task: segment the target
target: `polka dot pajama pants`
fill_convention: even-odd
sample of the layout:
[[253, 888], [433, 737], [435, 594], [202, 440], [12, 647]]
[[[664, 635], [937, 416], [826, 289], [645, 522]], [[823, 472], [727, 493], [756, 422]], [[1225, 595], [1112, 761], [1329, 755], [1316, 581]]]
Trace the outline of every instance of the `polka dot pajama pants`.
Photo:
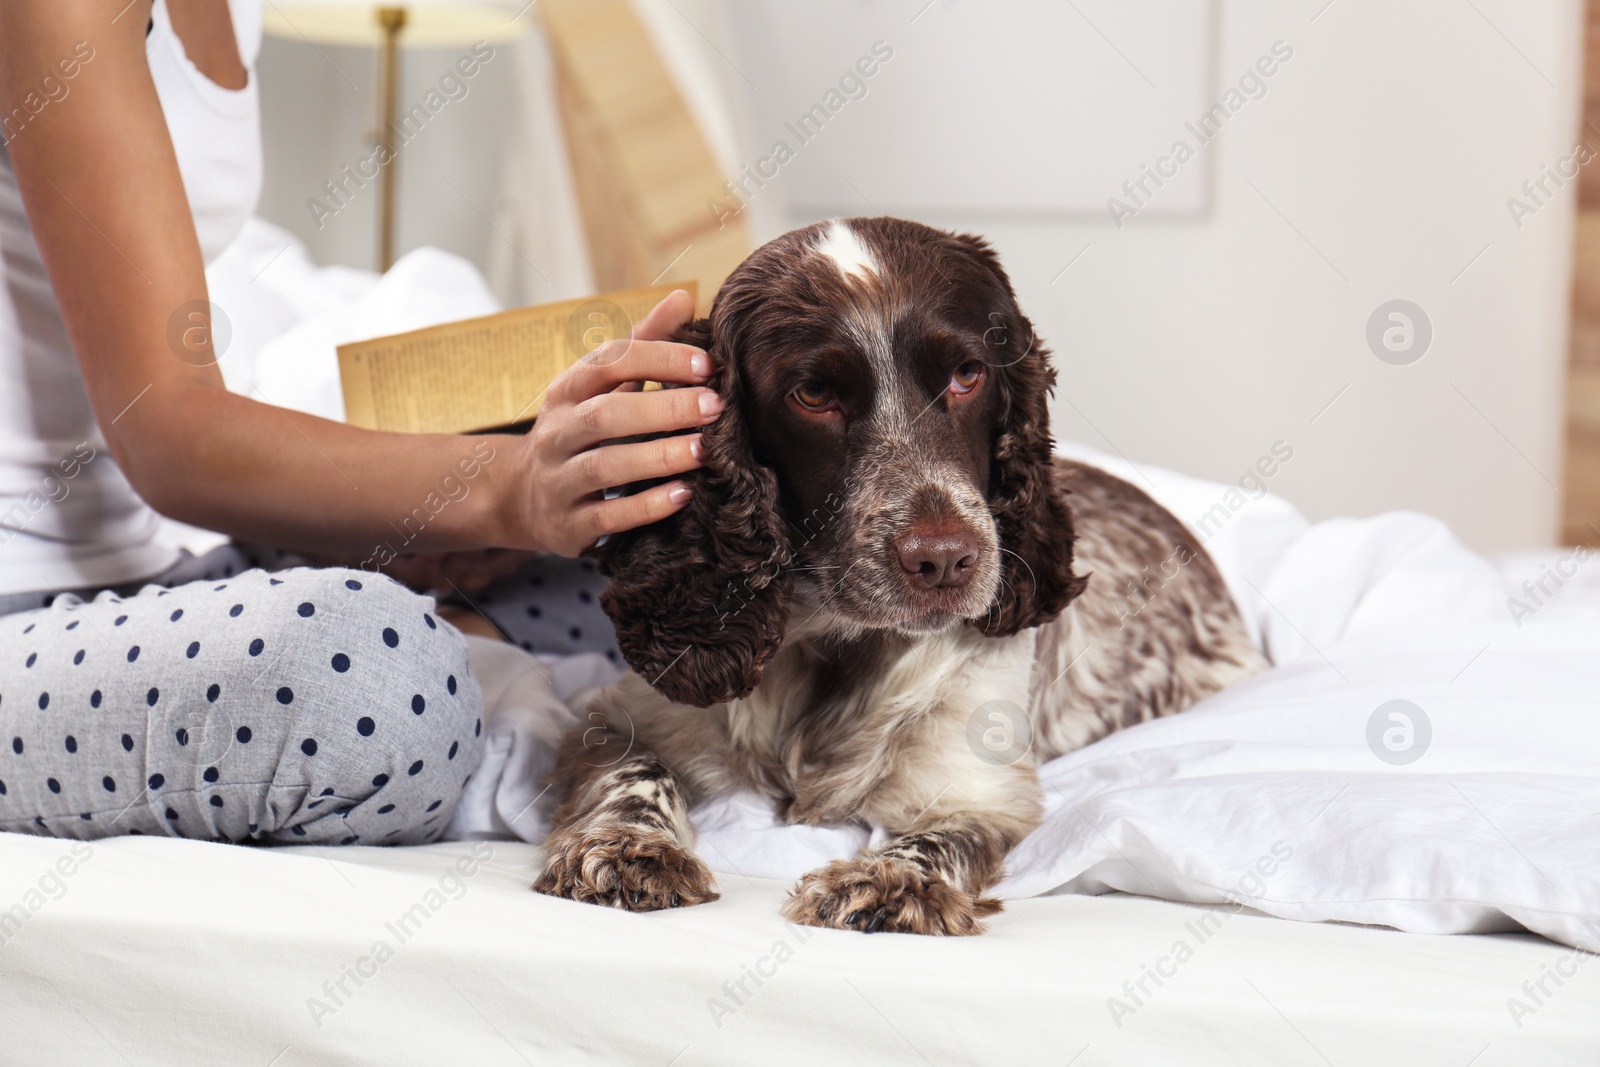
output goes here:
[[478, 610], [499, 629], [507, 641], [533, 653], [559, 655], [599, 652], [620, 669], [623, 665], [612, 625], [598, 603], [606, 582], [592, 562], [537, 554], [526, 561], [516, 573], [476, 593], [457, 592], [441, 599]]
[[0, 617], [0, 830], [85, 839], [128, 833], [237, 842], [407, 844], [437, 840], [482, 755], [482, 696], [469, 667], [464, 637], [434, 615], [434, 602], [382, 576], [349, 569], [259, 570], [167, 588], [152, 585], [126, 598], [105, 591], [90, 601], [62, 594], [48, 607]]

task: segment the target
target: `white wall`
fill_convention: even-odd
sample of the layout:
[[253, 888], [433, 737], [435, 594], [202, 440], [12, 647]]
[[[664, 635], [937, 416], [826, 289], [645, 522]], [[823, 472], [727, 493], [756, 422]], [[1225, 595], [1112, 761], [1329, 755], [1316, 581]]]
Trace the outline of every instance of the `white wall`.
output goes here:
[[[1215, 66], [1218, 96], [1279, 39], [1295, 53], [1207, 147], [1214, 197], [1210, 215], [1189, 223], [1140, 214], [1118, 230], [1105, 215], [1071, 221], [1009, 216], [1005, 208], [925, 221], [982, 232], [997, 244], [1026, 308], [1054, 349], [1062, 378], [1055, 410], [1057, 435], [1206, 477], [1234, 481], [1281, 439], [1295, 450], [1270, 485], [1317, 519], [1409, 508], [1441, 516], [1480, 551], [1549, 542], [1556, 536], [1573, 185], [1517, 228], [1505, 204], [1524, 182], [1569, 154], [1577, 136], [1581, 36], [1578, 0], [1294, 0], [1229, 0], [1219, 5]], [[1432, 348], [1413, 366], [1379, 362], [1364, 340], [1368, 318], [1379, 305], [1397, 297], [1420, 304], [1433, 323]], [[993, 145], [980, 129], [950, 129], [948, 152], [987, 152], [998, 166], [1028, 166], [1028, 144]], [[959, 0], [939, 0], [894, 42], [902, 53], [919, 47], [917, 28], [961, 8]], [[1139, 74], [1113, 57], [1111, 98], [1144, 90]], [[973, 53], [991, 54], [1005, 42], [973, 39]], [[944, 77], [962, 78], [961, 56], [951, 55]], [[890, 63], [877, 77], [888, 80], [911, 66]], [[1080, 23], [1077, 32], [1109, 49], [1093, 28]], [[1050, 137], [1049, 115], [1039, 115], [1039, 137]], [[850, 107], [883, 106], [883, 94]], [[843, 210], [871, 214], [865, 201]], [[913, 15], [926, 0], [905, 0]]]
[[[878, 209], [907, 217], [988, 207], [1037, 218], [1100, 214], [1107, 193], [1171, 146], [1176, 115], [1198, 116], [1211, 104], [1215, 0], [1016, 0], [994, 3], [825, 2], [732, 4], [729, 8], [741, 53], [755, 57], [745, 72], [760, 147], [785, 143], [796, 155], [782, 164], [785, 188], [800, 210], [860, 204], [856, 189], [870, 185]], [[1173, 169], [1150, 211], [1191, 218], [1208, 204], [1205, 166]], [[1027, 144], [1027, 166], [998, 165], [1005, 145]], [[987, 147], [987, 151], [949, 153], [951, 131]]]
[[[999, 247], [1027, 310], [1054, 349], [1063, 376], [1055, 411], [1057, 435], [1217, 480], [1235, 480], [1281, 440], [1295, 451], [1270, 484], [1317, 519], [1411, 507], [1443, 517], [1481, 551], [1550, 542], [1557, 528], [1573, 183], [1517, 228], [1505, 200], [1568, 154], [1577, 137], [1581, 34], [1579, 0], [1218, 0], [1212, 58], [1216, 98], [1279, 39], [1295, 53], [1190, 166], [1209, 166], [1210, 210], [1194, 221], [1142, 213], [1118, 230], [1105, 215], [1030, 218], [1001, 203], [929, 222], [986, 233]], [[327, 50], [361, 88], [355, 91], [306, 47], [270, 41], [260, 64], [266, 102], [269, 192], [262, 213], [309, 236], [320, 259], [370, 266], [373, 197], [316, 232], [303, 206], [334, 162], [354, 157], [371, 122], [370, 59], [349, 50]], [[437, 118], [401, 175], [402, 247], [435, 242], [488, 266], [501, 240], [486, 223], [519, 90], [509, 62], [487, 69], [468, 99]], [[655, 0], [649, 21], [693, 20], [678, 37], [710, 46], [688, 62], [722, 87], [753, 94], [731, 63], [768, 75], [773, 67], [741, 52], [725, 27], [777, 0], [683, 0], [666, 8]], [[974, 56], [1006, 56], [1007, 41], [974, 33], [959, 52], [925, 29], [974, 7], [965, 0], [865, 0], [904, 13], [897, 54], [943, 47], [942, 79], [975, 78]], [[1100, 98], [1108, 108], [1148, 90], [1134, 66], [1150, 63], [1114, 23], [1067, 22], [1063, 56], [1105, 52]], [[1369, 315], [1396, 297], [1415, 301], [1431, 319], [1435, 336], [1425, 357], [1409, 367], [1380, 363], [1364, 339]], [[1026, 141], [996, 144], [986, 130], [952, 127], [944, 134], [950, 154], [982, 154], [998, 168], [1027, 167], [1037, 154]], [[423, 52], [409, 56], [402, 99], [416, 97], [453, 56]], [[863, 111], [917, 96], [873, 91], [833, 120], [844, 124]], [[767, 140], [747, 121], [739, 160], [759, 158]], [[518, 237], [519, 251], [548, 271], [554, 251]], [[1014, 106], [1037, 111], [1037, 137], [1052, 137], [1051, 116], [1022, 98]], [[1164, 0], [1123, 0], [1123, 5], [1157, 19]], [[874, 189], [857, 181], [863, 201], [839, 209], [871, 214]], [[775, 186], [751, 210], [770, 215], [784, 200]], [[887, 64], [875, 86], [927, 64]], [[863, 0], [816, 0], [809, 8], [825, 21], [828, 3], [857, 7]], [[508, 299], [552, 299], [536, 287], [501, 294]], [[744, 99], [731, 110], [746, 117], [760, 110]], [[440, 180], [447, 176], [475, 202], [471, 206]], [[1101, 8], [1083, 0], [1076, 7], [1094, 19]], [[1191, 115], [1171, 115], [1175, 138]]]
[[[334, 216], [315, 220], [308, 204], [314, 197], [332, 205], [323, 183], [341, 178], [341, 167], [370, 157], [378, 113], [376, 51], [323, 44], [313, 48], [301, 42], [267, 36], [258, 64], [262, 95], [265, 184], [258, 214], [302, 237], [317, 262], [374, 269], [377, 255], [377, 182], [357, 190]], [[422, 245], [435, 245], [486, 266], [498, 240], [489, 222], [497, 217], [504, 154], [510, 141], [507, 130], [518, 117], [514, 45], [495, 45], [495, 55], [466, 86], [466, 96], [448, 102], [401, 152], [397, 185], [397, 254]], [[468, 48], [407, 50], [403, 53], [399, 94], [401, 111], [422, 101], [459, 58], [470, 53]]]

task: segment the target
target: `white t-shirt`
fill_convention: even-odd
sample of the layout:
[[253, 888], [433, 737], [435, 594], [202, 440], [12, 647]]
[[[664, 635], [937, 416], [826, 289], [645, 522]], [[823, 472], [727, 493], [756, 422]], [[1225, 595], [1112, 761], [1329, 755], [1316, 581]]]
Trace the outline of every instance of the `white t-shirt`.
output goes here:
[[[110, 454], [90, 408], [81, 374], [18, 192], [8, 153], [0, 148], [0, 594], [120, 584], [156, 574], [176, 561], [175, 550], [154, 543], [159, 517], [137, 495]], [[146, 44], [151, 72], [173, 142], [204, 258], [210, 263], [235, 238], [253, 212], [262, 186], [258, 98], [254, 67], [261, 40], [261, 0], [229, 0], [240, 55], [250, 73], [247, 87], [234, 92], [209, 81], [189, 60], [171, 26], [164, 0], [156, 0]], [[74, 81], [95, 75], [94, 49], [85, 42], [73, 57], [40, 72], [38, 89], [0, 119], [5, 143], [27, 136], [31, 123], [50, 121], [52, 108], [70, 107]], [[93, 221], [93, 204], [78, 205]], [[105, 255], [121, 255], [108, 244]]]

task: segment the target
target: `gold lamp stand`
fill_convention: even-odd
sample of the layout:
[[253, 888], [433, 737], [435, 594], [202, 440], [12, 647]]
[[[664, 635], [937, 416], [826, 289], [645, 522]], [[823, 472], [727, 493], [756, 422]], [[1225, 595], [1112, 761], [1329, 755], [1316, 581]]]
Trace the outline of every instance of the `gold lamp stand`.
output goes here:
[[378, 256], [380, 272], [387, 272], [394, 262], [397, 156], [393, 139], [398, 109], [400, 37], [408, 21], [408, 10], [402, 6], [381, 6], [376, 9], [376, 18], [383, 35], [380, 53], [381, 124], [374, 141], [375, 145], [385, 147], [380, 169]]
[[373, 147], [383, 146], [378, 195], [378, 267], [387, 272], [396, 257], [397, 184], [400, 54], [402, 48], [459, 48], [479, 42], [508, 42], [526, 33], [534, 20], [523, 17], [530, 6], [523, 0], [409, 0], [403, 4], [375, 3], [370, 0], [273, 0], [263, 6], [263, 30], [277, 38], [314, 45], [326, 44], [379, 50], [379, 125], [372, 137]]

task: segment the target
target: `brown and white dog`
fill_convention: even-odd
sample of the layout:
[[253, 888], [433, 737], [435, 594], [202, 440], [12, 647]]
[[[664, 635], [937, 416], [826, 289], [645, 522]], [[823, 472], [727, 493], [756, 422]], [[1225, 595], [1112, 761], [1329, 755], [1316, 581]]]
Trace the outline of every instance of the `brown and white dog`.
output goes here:
[[832, 221], [791, 232], [758, 249], [723, 284], [711, 313], [680, 338], [710, 350], [727, 413], [705, 432], [706, 459], [691, 503], [672, 519], [612, 540], [598, 553], [613, 582], [603, 599], [632, 672], [588, 703], [552, 778], [561, 799], [537, 891], [638, 912], [716, 900], [711, 872], [692, 852], [691, 804], [736, 787], [768, 795], [787, 823], [881, 825], [889, 841], [804, 876], [782, 909], [797, 923], [848, 929], [972, 935], [1000, 905], [983, 894], [999, 877], [1004, 856], [1042, 817], [1036, 765], [1133, 723], [1176, 712], [1265, 666], [1213, 564], [1180, 523], [1136, 487], [1093, 468], [1052, 458], [1047, 402], [1056, 376], [995, 255], [983, 241], [888, 217]]

